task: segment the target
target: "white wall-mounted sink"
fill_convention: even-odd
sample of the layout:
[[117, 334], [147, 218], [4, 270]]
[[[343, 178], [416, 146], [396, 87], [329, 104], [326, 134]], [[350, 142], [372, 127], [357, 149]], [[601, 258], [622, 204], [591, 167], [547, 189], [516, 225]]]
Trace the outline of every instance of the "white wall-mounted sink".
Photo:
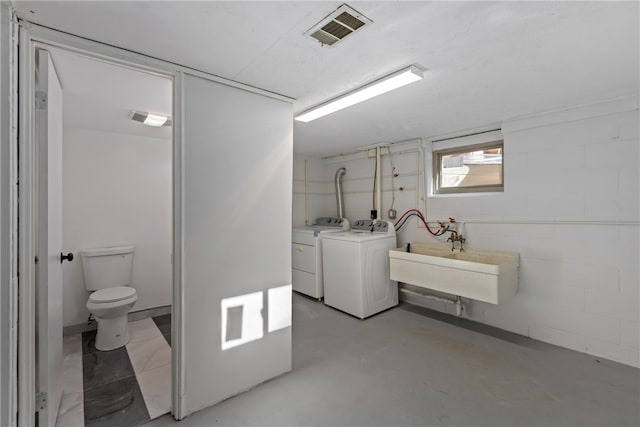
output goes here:
[[390, 273], [391, 279], [421, 287], [494, 304], [498, 304], [510, 299], [517, 291], [518, 285], [519, 253], [475, 250], [470, 250], [463, 252], [452, 252], [450, 246], [445, 244], [412, 243], [410, 252], [406, 252], [406, 248], [398, 248], [390, 251]]

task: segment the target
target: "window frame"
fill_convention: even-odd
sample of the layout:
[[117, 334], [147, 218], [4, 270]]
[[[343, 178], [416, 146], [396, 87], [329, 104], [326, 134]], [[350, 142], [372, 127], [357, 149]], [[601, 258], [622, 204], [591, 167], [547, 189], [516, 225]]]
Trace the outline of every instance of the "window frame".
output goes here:
[[[434, 195], [453, 194], [481, 193], [486, 192], [504, 192], [504, 164], [505, 158], [504, 143], [504, 139], [499, 139], [477, 144], [463, 145], [450, 148], [446, 148], [438, 150], [433, 150], [432, 155], [433, 158], [432, 191]], [[441, 187], [441, 180], [442, 158], [445, 155], [464, 153], [472, 151], [477, 151], [481, 149], [490, 149], [493, 148], [500, 148], [502, 152], [501, 175], [500, 173], [501, 184], [482, 185], [461, 187]]]

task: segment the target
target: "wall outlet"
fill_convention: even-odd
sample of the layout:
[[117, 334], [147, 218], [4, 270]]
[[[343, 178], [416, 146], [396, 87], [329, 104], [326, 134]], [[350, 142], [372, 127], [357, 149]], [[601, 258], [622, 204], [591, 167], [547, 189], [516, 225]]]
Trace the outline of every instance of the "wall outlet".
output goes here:
[[389, 219], [395, 219], [397, 215], [397, 211], [394, 209], [389, 209], [388, 214]]

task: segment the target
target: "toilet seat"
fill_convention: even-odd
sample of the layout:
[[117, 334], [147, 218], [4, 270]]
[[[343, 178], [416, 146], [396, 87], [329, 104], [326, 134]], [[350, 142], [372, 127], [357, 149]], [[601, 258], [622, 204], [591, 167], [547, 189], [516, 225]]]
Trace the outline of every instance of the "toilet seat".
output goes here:
[[94, 292], [90, 294], [89, 298], [89, 302], [97, 304], [103, 304], [112, 303], [129, 299], [136, 295], [136, 291], [134, 288], [127, 286], [120, 286], [99, 290]]

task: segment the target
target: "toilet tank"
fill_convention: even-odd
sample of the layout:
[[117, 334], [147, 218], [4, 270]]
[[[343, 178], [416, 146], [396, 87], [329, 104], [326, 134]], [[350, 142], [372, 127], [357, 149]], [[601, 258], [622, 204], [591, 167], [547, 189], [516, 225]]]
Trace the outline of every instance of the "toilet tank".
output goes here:
[[128, 286], [131, 282], [133, 259], [135, 248], [134, 246], [121, 246], [117, 247], [113, 247], [86, 249], [80, 251], [85, 281], [85, 286], [88, 291], [93, 291], [118, 286]]

